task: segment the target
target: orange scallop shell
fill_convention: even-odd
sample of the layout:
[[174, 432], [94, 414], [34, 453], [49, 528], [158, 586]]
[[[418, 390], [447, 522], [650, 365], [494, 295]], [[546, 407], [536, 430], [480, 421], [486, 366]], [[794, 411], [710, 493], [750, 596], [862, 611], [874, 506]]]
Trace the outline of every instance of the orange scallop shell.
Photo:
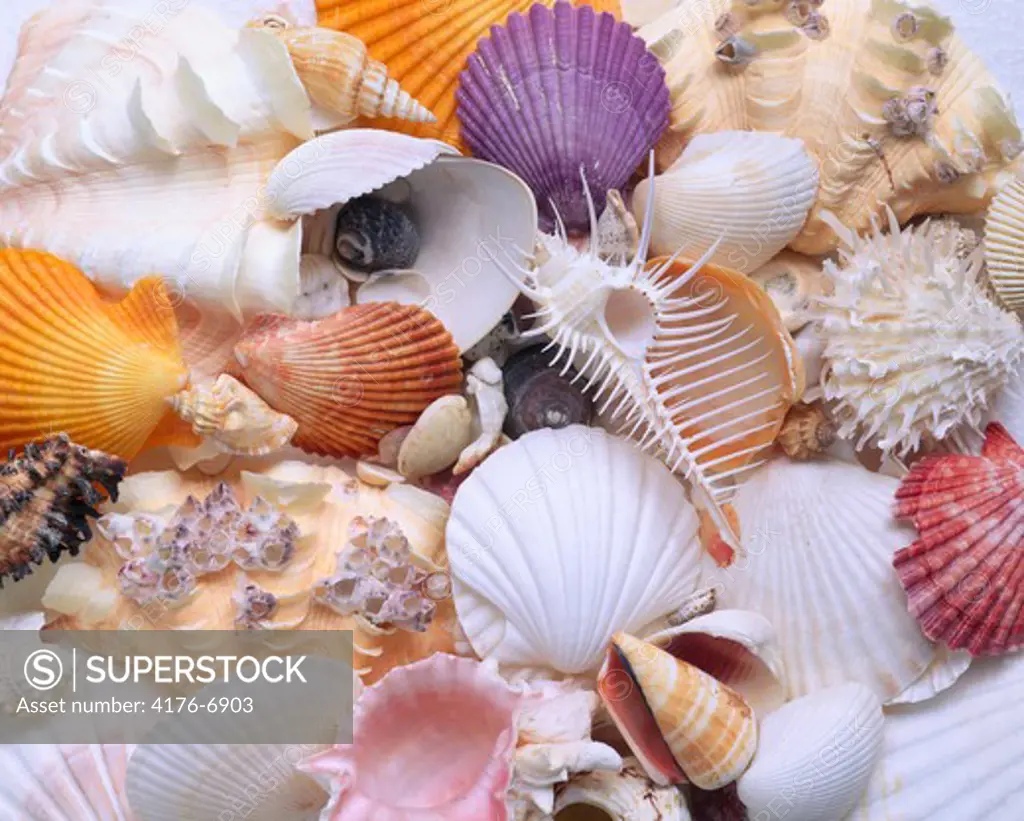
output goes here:
[[0, 449], [13, 448], [63, 432], [80, 445], [130, 460], [149, 443], [178, 441], [193, 443], [191, 433], [178, 429], [166, 400], [188, 384], [188, 371], [182, 359], [174, 311], [160, 278], [142, 279], [120, 303], [106, 303], [81, 271], [54, 256], [37, 251], [0, 250], [0, 439]]
[[[476, 50], [478, 40], [487, 35], [492, 25], [503, 24], [511, 12], [525, 13], [538, 0], [350, 0], [316, 0], [319, 25], [353, 34], [365, 43], [371, 56], [387, 65], [390, 77], [398, 81], [402, 88], [437, 117], [436, 124], [417, 124], [391, 119], [371, 121], [373, 127], [405, 132], [417, 136], [441, 139], [461, 149], [455, 98], [460, 73], [466, 66], [469, 55]], [[621, 17], [618, 0], [594, 0], [586, 4]], [[545, 6], [553, 6], [553, 0], [540, 0]]]
[[458, 391], [462, 382], [462, 367], [457, 346], [440, 321], [416, 306], [387, 303], [352, 306], [319, 321], [302, 321], [273, 316], [261, 318], [235, 348], [239, 374], [271, 407], [294, 418], [299, 426], [291, 444], [313, 454], [354, 457], [375, 454], [380, 437], [392, 429], [415, 422], [421, 412], [437, 398]]
[[988, 425], [982, 456], [944, 455], [929, 457], [917, 463], [903, 480], [896, 494], [898, 517], [910, 519], [919, 533], [919, 539], [894, 555], [894, 566], [907, 593], [910, 610], [929, 639], [945, 642], [952, 649], [966, 648], [972, 655], [995, 655], [1024, 647], [1024, 451], [998, 422]]

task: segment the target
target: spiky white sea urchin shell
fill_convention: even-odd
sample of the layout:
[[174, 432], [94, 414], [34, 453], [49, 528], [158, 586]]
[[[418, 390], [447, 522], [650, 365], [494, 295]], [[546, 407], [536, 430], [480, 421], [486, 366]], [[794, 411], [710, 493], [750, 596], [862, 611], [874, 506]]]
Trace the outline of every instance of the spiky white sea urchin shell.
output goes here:
[[825, 341], [823, 386], [826, 399], [836, 401], [835, 412], [841, 438], [856, 438], [857, 449], [869, 443], [901, 457], [919, 448], [922, 443], [954, 435], [961, 424], [977, 428], [994, 392], [1006, 382], [1024, 353], [1024, 332], [1017, 318], [992, 303], [978, 281], [982, 260], [980, 250], [963, 259], [958, 256], [956, 236], [932, 223], [902, 231], [893, 213], [889, 211], [889, 235], [877, 229], [871, 236], [857, 237], [838, 224], [833, 226], [843, 240], [840, 263], [827, 262], [824, 269], [834, 283], [835, 295], [818, 299]]

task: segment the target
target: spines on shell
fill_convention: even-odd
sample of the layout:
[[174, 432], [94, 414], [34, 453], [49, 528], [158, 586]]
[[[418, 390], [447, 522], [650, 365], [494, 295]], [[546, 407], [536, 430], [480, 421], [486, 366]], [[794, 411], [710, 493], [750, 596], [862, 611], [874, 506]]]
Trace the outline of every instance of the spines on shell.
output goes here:
[[1024, 530], [1024, 451], [998, 423], [989, 424], [982, 456], [941, 455], [917, 461], [896, 492], [896, 515], [911, 520], [920, 534], [916, 542], [896, 553], [892, 562], [907, 593], [909, 608], [926, 635], [934, 641], [943, 641], [952, 649], [966, 648], [975, 656], [1010, 652], [1024, 646], [1024, 558], [1021, 547]]
[[324, 319], [309, 322], [293, 321], [283, 317], [267, 317], [239, 342], [235, 350], [241, 373], [247, 384], [277, 411], [290, 415], [299, 425], [292, 444], [312, 453], [340, 456], [372, 455], [381, 437], [395, 427], [412, 423], [432, 401], [459, 388], [463, 379], [458, 351], [444, 325], [419, 307], [386, 303], [353, 306]]
[[116, 502], [119, 486], [127, 466], [123, 460], [73, 444], [65, 434], [47, 440], [38, 445], [28, 444], [19, 458], [12, 454], [0, 468], [0, 586], [6, 576], [18, 581], [46, 559], [56, 563], [64, 552], [77, 555], [80, 546], [91, 538], [92, 532], [88, 520], [99, 516], [96, 508], [108, 496]]

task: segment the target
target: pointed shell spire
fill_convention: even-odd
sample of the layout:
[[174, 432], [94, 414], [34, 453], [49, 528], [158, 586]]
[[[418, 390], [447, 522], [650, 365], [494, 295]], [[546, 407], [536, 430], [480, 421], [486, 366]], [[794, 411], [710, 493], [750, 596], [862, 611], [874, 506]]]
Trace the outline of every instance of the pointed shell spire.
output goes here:
[[739, 695], [705, 672], [648, 643], [624, 633], [618, 633], [612, 639], [599, 681], [599, 691], [612, 718], [654, 781], [659, 784], [689, 782], [704, 790], [718, 789], [735, 781], [749, 766], [757, 746], [757, 724], [752, 709]]

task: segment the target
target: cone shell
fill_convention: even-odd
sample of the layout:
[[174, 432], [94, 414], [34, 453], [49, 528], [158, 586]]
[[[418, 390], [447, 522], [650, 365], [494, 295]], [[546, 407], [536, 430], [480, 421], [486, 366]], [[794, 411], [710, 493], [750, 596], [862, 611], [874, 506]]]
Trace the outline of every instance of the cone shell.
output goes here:
[[481, 40], [460, 80], [457, 111], [464, 140], [475, 156], [503, 165], [523, 178], [535, 194], [546, 231], [555, 224], [557, 214], [569, 230], [585, 230], [590, 222], [581, 174], [594, 194], [597, 213], [603, 210], [607, 190], [622, 188], [656, 142], [668, 123], [669, 98], [663, 71], [628, 25], [616, 22], [611, 15], [598, 15], [589, 7], [560, 2], [551, 9], [537, 3], [526, 15], [512, 14], [504, 27], [493, 27], [489, 38]]
[[7, 776], [0, 782], [0, 805], [6, 818], [16, 821], [80, 821], [85, 818], [109, 821], [135, 821], [136, 816], [129, 806], [125, 791], [127, 765], [133, 746], [117, 744], [95, 745], [79, 744], [0, 744], [0, 765]]
[[859, 684], [847, 684], [790, 702], [761, 722], [758, 754], [750, 768], [738, 781], [738, 794], [751, 818], [764, 817], [785, 801], [787, 821], [820, 821], [844, 818], [864, 791], [882, 751], [884, 724], [882, 705], [871, 691]]
[[1001, 301], [1006, 307], [1019, 312], [1024, 308], [1024, 180], [1015, 180], [1002, 188], [993, 200], [987, 215], [985, 229], [985, 255], [990, 283]]
[[[689, 782], [703, 790], [717, 789], [735, 781], [748, 767], [757, 747], [757, 722], [749, 705], [733, 691], [696, 667], [678, 660], [659, 648], [620, 632], [612, 640], [599, 682], [599, 691], [610, 714], [651, 777], [658, 784]], [[645, 747], [659, 751], [657, 759], [644, 754]], [[651, 736], [655, 726], [661, 737]]]
[[35, 439], [65, 432], [78, 444], [128, 459], [136, 456], [170, 412], [166, 400], [187, 386], [188, 372], [182, 360], [175, 317], [166, 292], [159, 279], [142, 280], [120, 304], [105, 303], [85, 276], [75, 267], [49, 254], [29, 251], [0, 250], [0, 381], [0, 449], [17, 448]]
[[[437, 117], [437, 123], [415, 125], [400, 121], [388, 121], [378, 125], [420, 136], [438, 138], [461, 149], [455, 97], [460, 73], [466, 66], [467, 59], [492, 25], [504, 23], [511, 11], [526, 12], [533, 4], [533, 0], [500, 0], [483, 7], [475, 0], [330, 0], [316, 0], [319, 25], [352, 34], [366, 44], [372, 57], [385, 63], [389, 74], [410, 94]], [[601, 6], [612, 5], [611, 0], [594, 0]], [[549, 6], [553, 0], [540, 0]]]
[[884, 747], [867, 789], [846, 821], [984, 821], [1016, 818], [1024, 804], [1024, 784], [1020, 777], [1020, 763], [1024, 756], [1024, 704], [1019, 697], [1024, 671], [1024, 654], [1014, 654], [1001, 658], [976, 661], [955, 687], [928, 702], [886, 711]]
[[[672, 98], [672, 138], [661, 142], [664, 164], [668, 164], [694, 135], [730, 130], [771, 132], [802, 139], [820, 166], [819, 193], [808, 220], [790, 247], [804, 254], [826, 253], [836, 246], [836, 233], [821, 217], [829, 212], [854, 231], [865, 231], [888, 203], [902, 222], [924, 213], [963, 213], [983, 210], [1021, 148], [1021, 133], [1009, 105], [990, 73], [954, 32], [951, 21], [928, 6], [903, 0], [829, 0], [825, 3], [751, 2], [747, 0], [711, 0], [699, 3], [679, 3], [639, 31], [665, 67]], [[913, 24], [909, 37], [899, 25], [901, 16]], [[802, 28], [792, 12], [807, 14]]]
[[[695, 136], [679, 158], [652, 182], [655, 188], [651, 242], [654, 255], [670, 255], [684, 248], [701, 253], [722, 237], [711, 261], [745, 274], [756, 270], [780, 252], [798, 235], [816, 198], [818, 187], [818, 168], [801, 140], [763, 133], [737, 131]], [[632, 203], [638, 222], [645, 222], [647, 191], [652, 181], [644, 178], [637, 186]]]
[[418, 307], [389, 303], [352, 306], [331, 317], [311, 322], [290, 321], [282, 317], [266, 319], [265, 328], [254, 328], [234, 349], [245, 382], [276, 410], [297, 420], [299, 427], [292, 444], [312, 453], [355, 457], [375, 454], [380, 438], [391, 429], [415, 422], [419, 414], [438, 397], [458, 390], [462, 382], [461, 359], [451, 337], [440, 322]]
[[849, 682], [862, 683], [884, 702], [900, 694], [929, 668], [937, 653], [908, 612], [896, 574], [892, 569], [893, 554], [913, 537], [913, 530], [898, 523], [892, 513], [892, 499], [899, 482], [848, 463], [836, 461], [795, 462], [780, 456], [759, 469], [739, 491], [734, 502], [745, 539], [746, 559], [729, 568], [718, 568], [707, 558], [701, 586], [721, 585], [718, 598], [721, 607], [754, 610], [769, 620], [777, 632], [786, 675], [787, 696], [794, 698]]
[[1006, 653], [1024, 646], [1024, 557], [1020, 548], [1024, 524], [1024, 451], [999, 423], [989, 424], [982, 456], [931, 456], [915, 464], [896, 492], [896, 515], [911, 521], [920, 534], [916, 542], [896, 553], [893, 562], [907, 595], [911, 613], [918, 618], [925, 635], [954, 649], [965, 648], [975, 655]]
[[434, 123], [436, 119], [433, 114], [400, 88], [397, 81], [389, 77], [385, 65], [369, 57], [364, 43], [352, 34], [323, 28], [274, 28], [269, 29], [286, 45], [296, 71], [313, 103], [339, 115], [346, 124], [362, 116], [371, 118], [386, 117], [416, 123]]
[[511, 778], [516, 736], [515, 723], [522, 699], [495, 672], [476, 661], [439, 653], [429, 659], [397, 669], [361, 697], [356, 708], [352, 745], [338, 745], [305, 761], [299, 766], [331, 789], [331, 800], [324, 815], [343, 821], [386, 818], [390, 821], [414, 821], [432, 816], [447, 821], [475, 821], [507, 818], [504, 800]]

